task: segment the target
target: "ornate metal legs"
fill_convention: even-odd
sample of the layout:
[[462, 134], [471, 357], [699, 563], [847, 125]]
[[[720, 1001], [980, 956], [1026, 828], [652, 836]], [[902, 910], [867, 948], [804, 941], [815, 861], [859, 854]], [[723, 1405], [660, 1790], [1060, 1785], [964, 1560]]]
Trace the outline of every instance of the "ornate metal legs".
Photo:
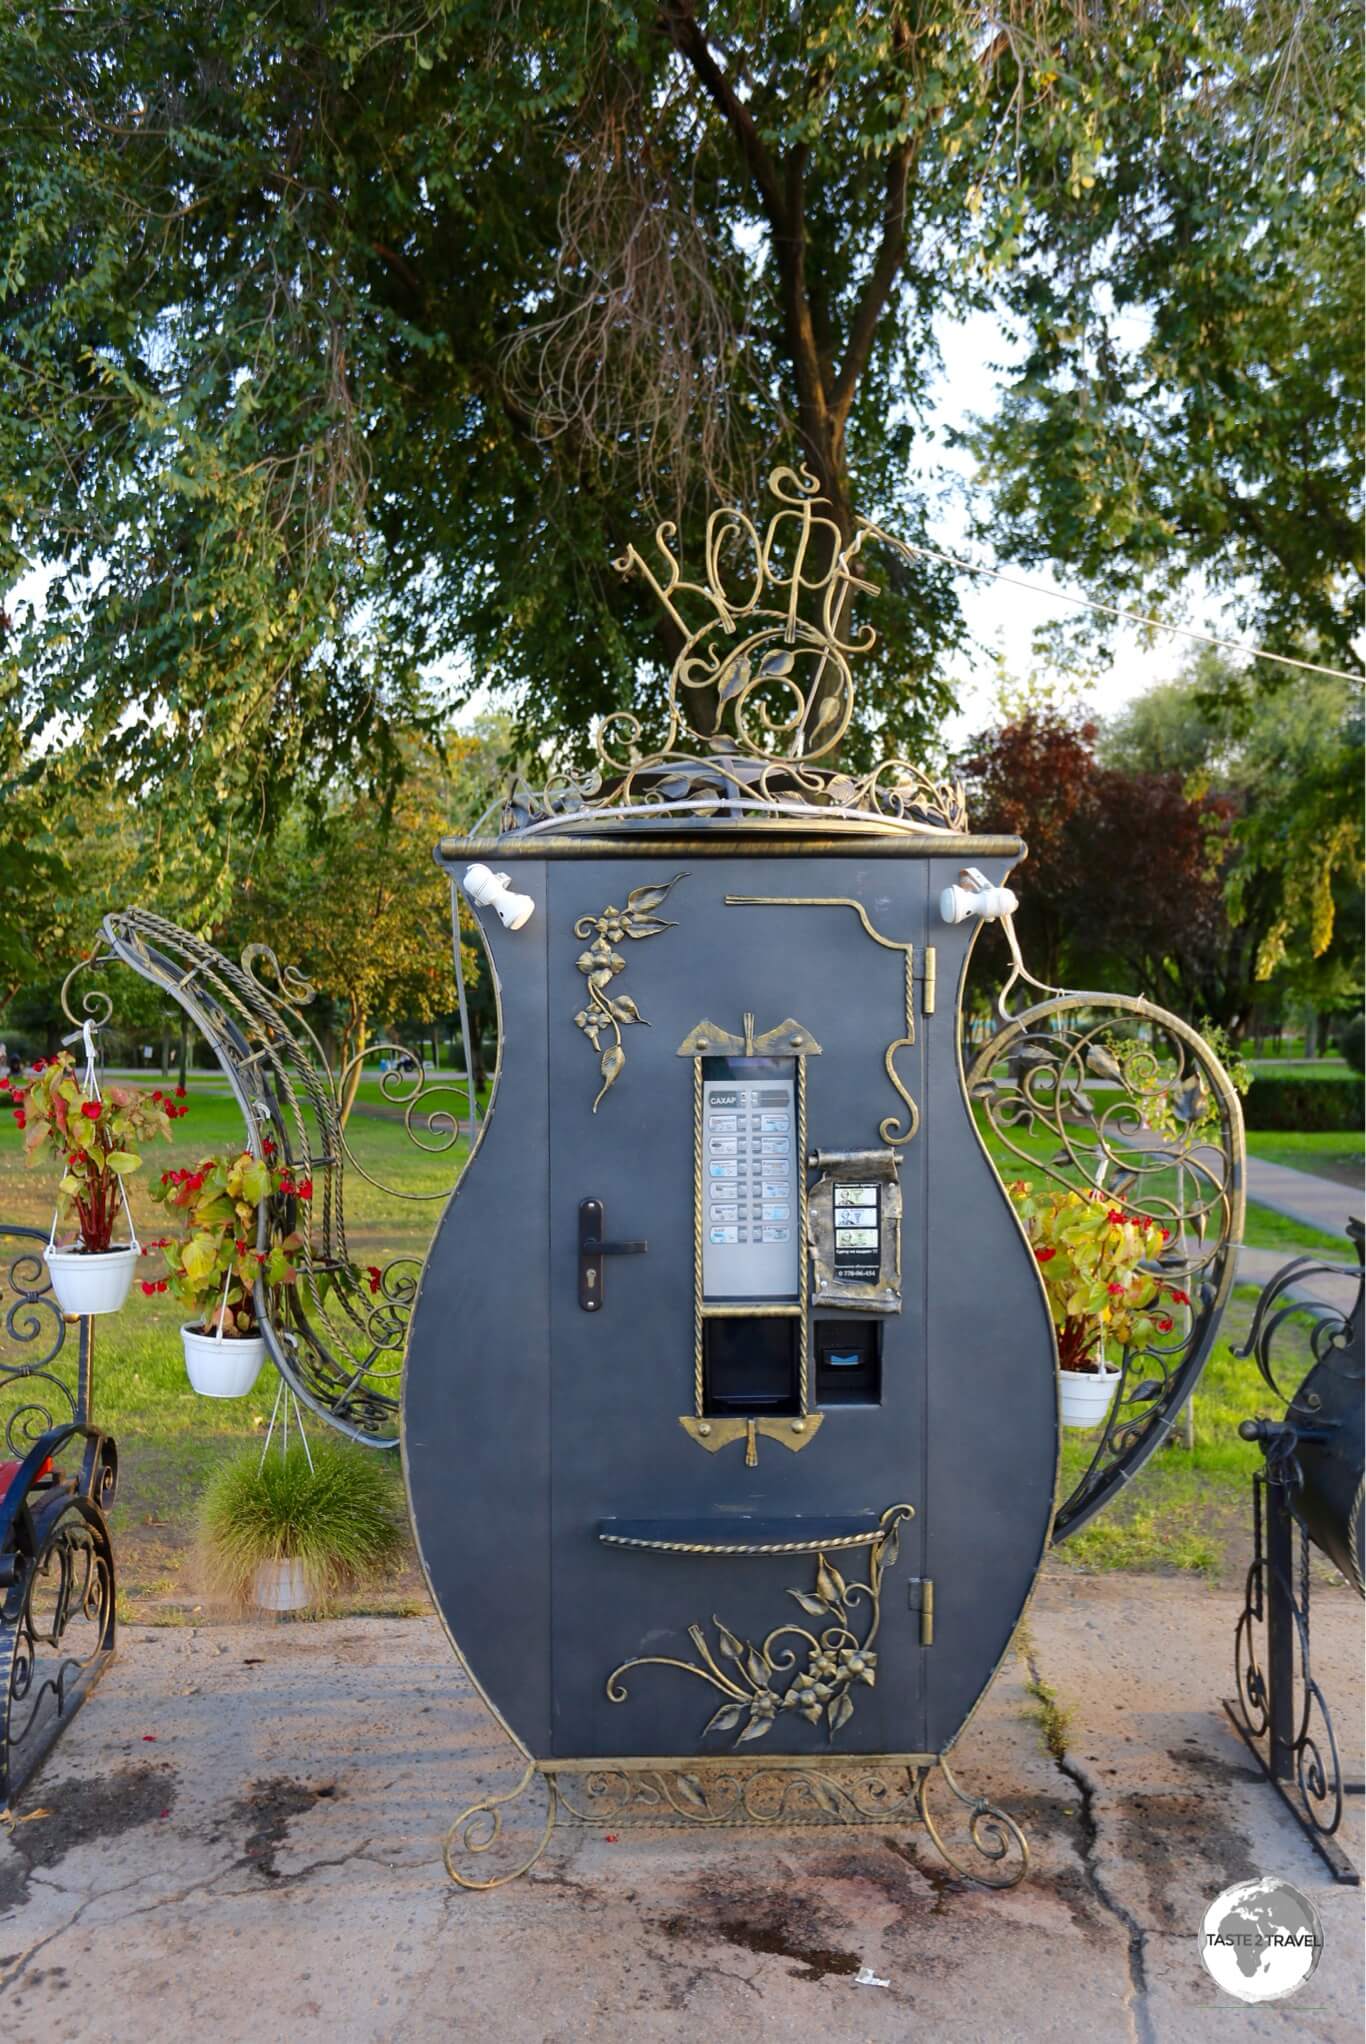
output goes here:
[[[1260, 1470], [1253, 1476], [1254, 1554], [1247, 1576], [1244, 1606], [1235, 1631], [1236, 1700], [1225, 1700], [1225, 1710], [1265, 1775], [1338, 1882], [1358, 1886], [1361, 1877], [1334, 1838], [1341, 1820], [1344, 1793], [1362, 1793], [1362, 1783], [1343, 1781], [1335, 1734], [1326, 1701], [1311, 1669], [1309, 1543], [1307, 1533], [1287, 1505], [1281, 1486]], [[1294, 1534], [1300, 1532], [1299, 1581], [1295, 1583]], [[1297, 1798], [1285, 1785], [1294, 1782]], [[1264, 1628], [1263, 1643], [1254, 1628]]]
[[945, 1843], [928, 1807], [927, 1790], [934, 1768], [925, 1768], [920, 1775], [917, 1790], [917, 1805], [922, 1822], [944, 1861], [964, 1878], [982, 1886], [1004, 1889], [1017, 1885], [1028, 1871], [1030, 1853], [1027, 1839], [1015, 1820], [983, 1798], [970, 1796], [958, 1784], [945, 1757], [940, 1757], [938, 1768], [956, 1801], [970, 1812], [967, 1833], [969, 1847], [985, 1863], [988, 1870], [978, 1870], [962, 1861]]
[[[919, 1818], [939, 1854], [954, 1872], [977, 1885], [1001, 1889], [1014, 1887], [1029, 1869], [1029, 1846], [1020, 1826], [999, 1808], [962, 1790], [943, 1756], [911, 1756], [905, 1760], [821, 1762], [780, 1758], [755, 1764], [709, 1759], [671, 1761], [529, 1762], [515, 1787], [471, 1803], [453, 1822], [445, 1839], [444, 1858], [449, 1876], [463, 1888], [481, 1892], [500, 1887], [530, 1870], [545, 1852], [561, 1811], [572, 1821], [600, 1826], [631, 1824], [665, 1826], [879, 1829]], [[505, 1870], [480, 1879], [479, 1862], [503, 1837], [503, 1809], [519, 1800], [538, 1777], [544, 1786], [546, 1810], [534, 1848]], [[927, 1801], [930, 1781], [937, 1772], [968, 1815], [965, 1838], [948, 1845]]]
[[499, 1843], [503, 1828], [502, 1806], [518, 1801], [538, 1773], [537, 1762], [531, 1760], [514, 1788], [480, 1799], [460, 1813], [447, 1831], [443, 1849], [444, 1864], [452, 1880], [466, 1889], [483, 1892], [500, 1887], [528, 1872], [543, 1854], [555, 1827], [558, 1800], [554, 1775], [543, 1775], [547, 1792], [547, 1806], [543, 1827], [532, 1853], [511, 1868], [482, 1879], [461, 1871], [456, 1862], [458, 1855], [478, 1856], [488, 1852]]

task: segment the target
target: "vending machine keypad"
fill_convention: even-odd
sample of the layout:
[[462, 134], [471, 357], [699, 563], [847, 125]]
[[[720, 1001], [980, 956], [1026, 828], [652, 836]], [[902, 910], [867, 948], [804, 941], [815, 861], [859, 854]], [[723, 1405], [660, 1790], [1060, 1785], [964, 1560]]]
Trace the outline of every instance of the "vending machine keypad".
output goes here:
[[798, 1296], [801, 1251], [796, 1146], [795, 1059], [708, 1058], [703, 1060], [703, 1292], [706, 1299], [789, 1301]]

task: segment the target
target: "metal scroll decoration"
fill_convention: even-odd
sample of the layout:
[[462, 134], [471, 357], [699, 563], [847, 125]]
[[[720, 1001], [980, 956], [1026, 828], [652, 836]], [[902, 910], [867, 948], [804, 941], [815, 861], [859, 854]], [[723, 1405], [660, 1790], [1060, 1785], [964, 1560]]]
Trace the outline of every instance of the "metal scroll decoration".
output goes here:
[[0, 1397], [4, 1397], [4, 1440], [13, 1464], [0, 1487], [0, 1809], [7, 1808], [106, 1667], [115, 1644], [115, 1570], [107, 1517], [116, 1489], [117, 1461], [113, 1442], [89, 1422], [90, 1332], [88, 1319], [67, 1322], [53, 1300], [42, 1256], [42, 1232], [4, 1223], [0, 1228]]
[[[685, 874], [677, 873], [666, 883], [637, 887], [628, 894], [624, 909], [610, 904], [599, 914], [581, 916], [574, 924], [574, 936], [590, 943], [576, 961], [578, 970], [587, 978], [587, 1004], [575, 1014], [574, 1021], [598, 1054], [602, 1085], [592, 1105], [594, 1113], [626, 1064], [621, 1027], [646, 1022], [631, 996], [611, 994], [612, 981], [625, 969], [626, 959], [613, 947], [623, 939], [640, 940], [677, 926], [656, 913]], [[604, 1048], [602, 1042], [604, 1034], [611, 1037]]]
[[[40, 1437], [56, 1425], [87, 1416], [89, 1368], [90, 1322], [86, 1317], [69, 1324], [52, 1293], [43, 1254], [47, 1238], [43, 1231], [0, 1223], [0, 1416], [6, 1457], [22, 1460]], [[75, 1360], [76, 1382], [70, 1382], [70, 1364]]]
[[793, 1711], [814, 1725], [824, 1725], [831, 1741], [854, 1714], [857, 1690], [875, 1684], [877, 1659], [874, 1644], [880, 1624], [881, 1575], [897, 1561], [900, 1525], [914, 1514], [910, 1505], [897, 1505], [882, 1514], [879, 1533], [870, 1545], [867, 1582], [848, 1582], [825, 1552], [817, 1552], [813, 1587], [786, 1591], [817, 1629], [789, 1622], [774, 1628], [759, 1646], [740, 1639], [718, 1619], [713, 1620], [718, 1644], [714, 1650], [700, 1624], [688, 1627], [698, 1660], [653, 1655], [632, 1657], [615, 1668], [607, 1679], [606, 1694], [613, 1703], [627, 1702], [629, 1693], [621, 1678], [632, 1668], [654, 1666], [674, 1668], [699, 1678], [721, 1694], [723, 1702], [703, 1728], [703, 1734], [734, 1730], [736, 1746], [764, 1737], [775, 1727], [782, 1711]]
[[[354, 1171], [395, 1199], [420, 1200], [447, 1198], [458, 1170], [429, 1192], [413, 1193], [382, 1183], [355, 1156], [342, 1125], [341, 1106], [359, 1064], [356, 1057], [334, 1075], [304, 1012], [315, 990], [264, 945], [249, 946], [239, 966], [193, 935], [147, 910], [131, 909], [106, 917], [103, 934], [114, 956], [177, 1002], [204, 1036], [228, 1080], [245, 1123], [247, 1148], [287, 1166], [296, 1182], [311, 1178], [313, 1191], [307, 1202], [283, 1196], [261, 1215], [261, 1248], [273, 1229], [303, 1236], [296, 1283], [272, 1291], [258, 1284], [257, 1308], [271, 1357], [300, 1400], [333, 1428], [367, 1446], [397, 1445], [400, 1376], [421, 1261], [406, 1256], [363, 1270], [351, 1258], [344, 1216], [344, 1174]], [[358, 1055], [387, 1054], [391, 1068], [380, 1078], [383, 1100], [399, 1112], [414, 1146], [430, 1156], [451, 1155], [464, 1130], [476, 1127], [472, 1083], [463, 1075], [426, 1073], [420, 1058], [399, 1045], [383, 1044]]]
[[871, 627], [851, 633], [846, 616], [853, 597], [877, 595], [877, 587], [849, 565], [863, 540], [886, 537], [862, 524], [849, 546], [810, 472], [779, 466], [767, 484], [777, 507], [764, 530], [735, 505], [712, 511], [704, 532], [701, 579], [685, 578], [674, 523], [656, 527], [654, 565], [633, 545], [613, 564], [620, 574], [644, 579], [682, 643], [667, 685], [667, 725], [657, 746], [648, 745], [640, 718], [624, 710], [607, 718], [595, 733], [596, 768], [584, 777], [558, 771], [540, 791], [519, 783], [503, 807], [501, 829], [520, 830], [582, 817], [601, 823], [641, 812], [761, 819], [821, 809], [828, 818], [874, 819], [895, 829], [954, 832], [967, 828], [963, 784], [935, 778], [897, 757], [859, 774], [824, 764], [847, 733], [856, 700], [852, 661], [877, 643]]
[[[1263, 1770], [1339, 1881], [1358, 1882], [1360, 1876], [1335, 1841], [1343, 1813], [1345, 1783], [1331, 1712], [1312, 1665], [1310, 1541], [1346, 1575], [1358, 1594], [1366, 1593], [1363, 1571], [1363, 1496], [1361, 1407], [1363, 1388], [1363, 1270], [1358, 1266], [1355, 1298], [1348, 1312], [1315, 1299], [1309, 1337], [1313, 1366], [1293, 1394], [1280, 1385], [1274, 1351], [1292, 1319], [1303, 1323], [1306, 1286], [1323, 1277], [1342, 1278], [1342, 1268], [1302, 1256], [1283, 1267], [1263, 1290], [1245, 1347], [1235, 1352], [1254, 1356], [1264, 1382], [1285, 1411], [1281, 1417], [1244, 1422], [1239, 1432], [1260, 1444], [1266, 1461], [1253, 1475], [1253, 1552], [1235, 1632], [1236, 1697], [1224, 1707]], [[1355, 1221], [1348, 1230], [1362, 1254], [1361, 1224]]]
[[[888, 938], [874, 926], [862, 901], [847, 897], [781, 897], [728, 894], [724, 897], [726, 907], [831, 907], [852, 910], [866, 935], [879, 947], [901, 953], [903, 960], [903, 996], [902, 1033], [889, 1042], [883, 1057], [888, 1080], [906, 1109], [906, 1120], [890, 1114], [879, 1123], [880, 1140], [891, 1147], [905, 1146], [916, 1136], [920, 1120], [920, 1109], [897, 1072], [896, 1053], [914, 1046], [916, 1039], [915, 1014], [915, 944]], [[923, 1012], [928, 1016], [934, 1012], [936, 975], [935, 947], [926, 947], [921, 974]]]
[[[1003, 1890], [1017, 1885], [1029, 1868], [1029, 1846], [1018, 1824], [1004, 1810], [960, 1787], [944, 1755], [927, 1755], [896, 1763], [850, 1758], [695, 1759], [684, 1765], [662, 1761], [529, 1762], [514, 1787], [482, 1797], [459, 1813], [446, 1834], [444, 1860], [451, 1879], [467, 1890], [490, 1891], [520, 1877], [541, 1859], [561, 1814], [578, 1824], [618, 1828], [632, 1824], [717, 1830], [736, 1827], [879, 1829], [917, 1819], [950, 1870], [976, 1885]], [[504, 1814], [534, 1787], [545, 1789], [545, 1809], [518, 1841], [504, 1831]], [[945, 1783], [966, 1835], [949, 1839], [930, 1802], [930, 1786], [937, 1776]], [[498, 1865], [498, 1847], [511, 1863]]]
[[1003, 1179], [1050, 1180], [1079, 1191], [1098, 1187], [1122, 1211], [1155, 1218], [1168, 1233], [1157, 1269], [1187, 1302], [1173, 1305], [1171, 1332], [1114, 1358], [1122, 1372], [1087, 1469], [1056, 1512], [1052, 1539], [1065, 1540], [1103, 1507], [1161, 1443], [1201, 1376], [1234, 1282], [1244, 1214], [1245, 1149], [1241, 1105], [1233, 1082], [1206, 1041], [1182, 1019], [1136, 996], [1078, 993], [1046, 1000], [1005, 1023], [978, 1053], [965, 1080], [980, 1135]]

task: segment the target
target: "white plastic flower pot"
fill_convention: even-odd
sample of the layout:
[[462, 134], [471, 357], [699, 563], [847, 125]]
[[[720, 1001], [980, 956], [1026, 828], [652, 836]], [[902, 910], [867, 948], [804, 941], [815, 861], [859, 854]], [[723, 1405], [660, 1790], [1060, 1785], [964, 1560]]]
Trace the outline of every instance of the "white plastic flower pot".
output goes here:
[[181, 1328], [187, 1374], [192, 1387], [200, 1395], [223, 1399], [240, 1398], [252, 1390], [264, 1361], [265, 1347], [262, 1335], [219, 1339], [214, 1335], [207, 1335], [187, 1325]]
[[91, 1254], [77, 1247], [49, 1248], [45, 1253], [53, 1293], [64, 1314], [85, 1316], [116, 1312], [123, 1306], [129, 1292], [139, 1251], [132, 1245]]
[[1105, 1367], [1097, 1373], [1063, 1369], [1059, 1371], [1061, 1417], [1064, 1426], [1080, 1429], [1090, 1429], [1103, 1422], [1108, 1414], [1113, 1396], [1122, 1374], [1120, 1369]]
[[257, 1568], [254, 1585], [254, 1601], [258, 1608], [268, 1611], [287, 1612], [306, 1609], [312, 1603], [304, 1563], [296, 1558], [289, 1557], [278, 1560], [263, 1562]]

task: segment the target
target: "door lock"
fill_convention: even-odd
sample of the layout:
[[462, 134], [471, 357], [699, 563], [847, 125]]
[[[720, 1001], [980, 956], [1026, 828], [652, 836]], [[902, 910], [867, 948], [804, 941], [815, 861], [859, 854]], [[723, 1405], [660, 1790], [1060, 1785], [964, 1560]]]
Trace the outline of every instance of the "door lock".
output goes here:
[[580, 1202], [578, 1213], [578, 1295], [580, 1308], [590, 1312], [599, 1310], [603, 1302], [603, 1258], [607, 1256], [646, 1254], [649, 1246], [646, 1240], [609, 1241], [603, 1238], [604, 1210], [601, 1200], [589, 1198]]

